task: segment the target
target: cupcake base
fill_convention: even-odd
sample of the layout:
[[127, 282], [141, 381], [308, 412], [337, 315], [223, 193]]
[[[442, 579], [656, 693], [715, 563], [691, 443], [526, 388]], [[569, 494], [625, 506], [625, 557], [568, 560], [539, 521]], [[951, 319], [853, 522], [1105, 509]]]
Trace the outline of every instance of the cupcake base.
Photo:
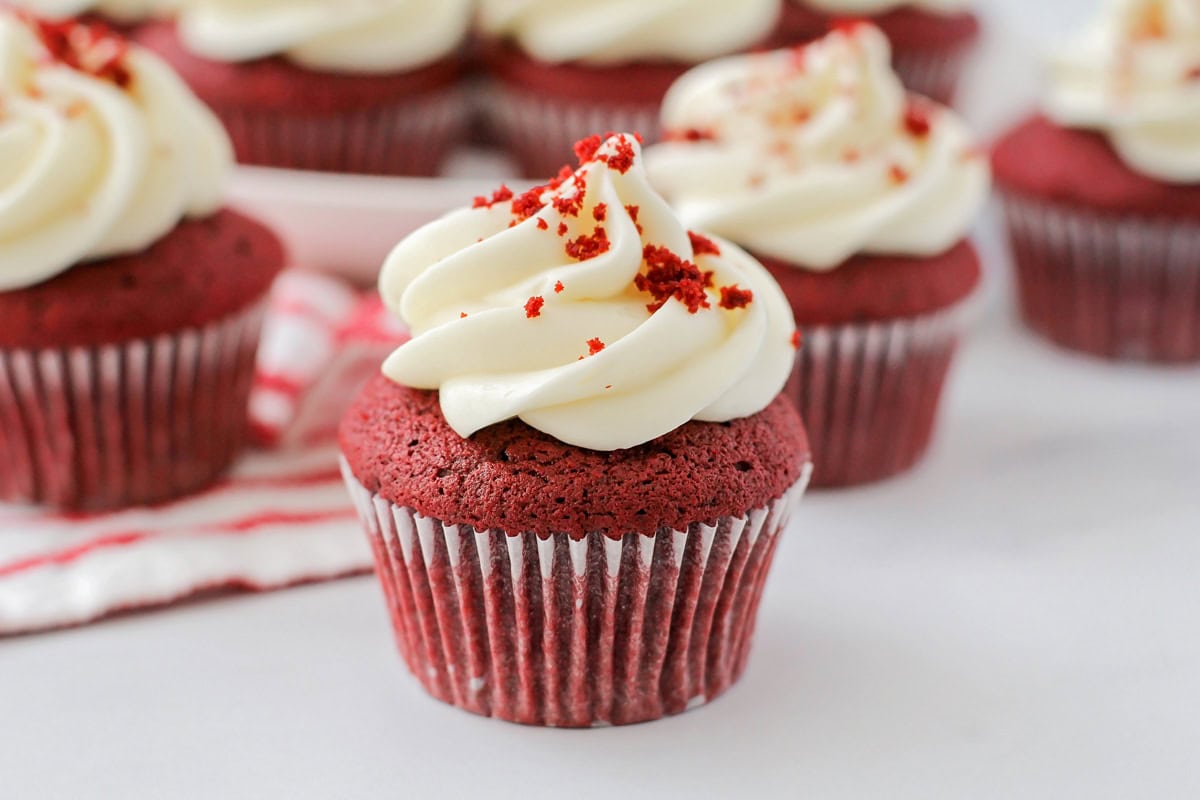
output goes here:
[[370, 539], [400, 651], [411, 672], [433, 697], [477, 714], [530, 725], [581, 727], [637, 723], [677, 714], [715, 699], [733, 685], [745, 667], [765, 580], [779, 536], [808, 476], [775, 501], [747, 514], [649, 536], [633, 533], [616, 540], [595, 532], [577, 539], [562, 533], [548, 537], [451, 525], [396, 505], [363, 487], [343, 460], [343, 472]]
[[1007, 192], [1003, 196], [1016, 270], [1022, 318], [1034, 331], [1063, 347], [1109, 359], [1170, 363], [1200, 362], [1200, 223], [1177, 219], [1107, 214]]
[[244, 446], [248, 400], [265, 303], [261, 303], [199, 328], [106, 346], [0, 350], [0, 451], [5, 455], [0, 470], [0, 500], [83, 510], [100, 510], [155, 503], [196, 491], [217, 480]]
[[948, 310], [913, 318], [865, 324], [802, 326], [803, 342], [787, 392], [796, 402], [808, 432], [815, 463], [813, 486], [827, 488], [855, 486], [880, 481], [910, 469], [924, 456], [930, 444], [946, 377], [965, 324], [965, 306], [961, 304]]

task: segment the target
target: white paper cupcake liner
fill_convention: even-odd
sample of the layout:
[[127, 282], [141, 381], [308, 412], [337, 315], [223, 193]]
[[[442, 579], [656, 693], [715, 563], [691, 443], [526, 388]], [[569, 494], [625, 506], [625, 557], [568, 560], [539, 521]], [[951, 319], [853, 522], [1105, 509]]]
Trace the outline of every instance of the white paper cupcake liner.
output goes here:
[[946, 310], [922, 316], [878, 323], [822, 326], [802, 326], [803, 340], [788, 391], [797, 404], [806, 425], [815, 464], [813, 486], [838, 487], [874, 482], [903, 472], [918, 462], [930, 445], [944, 382], [958, 343], [969, 324], [974, 303], [968, 300]]
[[244, 445], [248, 401], [265, 304], [261, 303], [199, 329], [109, 345], [55, 349], [0, 349], [0, 500], [77, 509], [101, 509], [154, 503], [194, 491], [216, 480]]
[[1031, 328], [1059, 345], [1107, 358], [1180, 363], [1200, 361], [1200, 222], [1107, 214], [1004, 192], [1003, 200], [1012, 244], [1022, 316]]
[[468, 526], [450, 525], [393, 504], [362, 487], [343, 460], [343, 473], [369, 536], [400, 651], [413, 674], [433, 697], [475, 713], [532, 725], [583, 727], [648, 721], [704, 704], [727, 690], [744, 669], [765, 580], [779, 536], [807, 482], [807, 475], [782, 497], [748, 514], [648, 536], [630, 533], [617, 541], [596, 532], [577, 540], [562, 534], [543, 539], [530, 532], [511, 536], [500, 530], [476, 531]]

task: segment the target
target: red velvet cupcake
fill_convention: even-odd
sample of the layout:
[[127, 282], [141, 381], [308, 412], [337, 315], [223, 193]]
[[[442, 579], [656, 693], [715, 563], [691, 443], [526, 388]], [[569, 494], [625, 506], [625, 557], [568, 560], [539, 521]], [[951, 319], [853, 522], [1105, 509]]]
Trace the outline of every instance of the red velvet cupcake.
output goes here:
[[381, 276], [381, 293], [414, 331], [348, 413], [340, 430], [346, 479], [369, 534], [400, 650], [409, 668], [433, 696], [473, 712], [527, 724], [576, 727], [648, 721], [710, 701], [728, 689], [744, 669], [763, 586], [780, 533], [808, 478], [808, 445], [794, 407], [780, 393], [792, 366], [795, 329], [786, 301], [763, 267], [732, 245], [688, 232], [648, 187], [634, 138], [623, 135], [582, 143], [578, 171], [515, 198], [506, 188], [413, 234], [392, 253]]
[[979, 19], [969, 10], [973, 0], [786, 0], [781, 26], [781, 36], [785, 44], [801, 44], [821, 38], [839, 21], [850, 17], [867, 19], [880, 28], [892, 43], [894, 68], [908, 89], [944, 104], [950, 104], [955, 96], [963, 63], [980, 35]]
[[953, 113], [915, 95], [907, 96], [889, 66], [888, 41], [871, 24], [857, 23], [804, 48], [714, 61], [693, 71], [673, 87], [664, 105], [664, 125], [671, 140], [649, 152], [650, 177], [688, 224], [732, 239], [758, 256], [783, 287], [804, 337], [789, 390], [805, 419], [815, 458], [814, 485], [830, 487], [862, 484], [895, 475], [915, 465], [929, 446], [945, 376], [967, 321], [967, 303], [981, 279], [977, 254], [964, 237], [986, 198], [989, 184], [987, 162], [975, 150], [969, 133]]
[[299, 5], [284, 2], [224, 3], [213, 0], [190, 0], [174, 22], [147, 26], [138, 31], [138, 40], [167, 59], [222, 120], [231, 135], [239, 162], [264, 166], [385, 175], [436, 175], [447, 154], [464, 139], [470, 117], [461, 83], [463, 71], [461, 52], [471, 14], [470, 0], [396, 0], [350, 5], [333, 0]]
[[231, 160], [229, 144], [216, 120], [159, 59], [94, 26], [40, 25], [0, 12], [8, 63], [23, 65], [29, 82], [0, 88], [5, 113], [0, 129], [41, 130], [29, 120], [54, 118], [53, 135], [5, 137], [4, 161], [27, 166], [5, 180], [4, 191], [12, 198], [0, 252], [0, 441], [5, 458], [0, 465], [0, 500], [39, 503], [74, 509], [102, 509], [157, 502], [195, 490], [215, 480], [242, 447], [263, 301], [284, 257], [278, 240], [261, 225], [234, 212], [220, 210], [221, 186]]
[[481, 0], [481, 19], [485, 37], [484, 59], [494, 81], [487, 95], [491, 128], [529, 176], [549, 175], [570, 156], [573, 143], [597, 131], [635, 131], [647, 142], [658, 140], [658, 109], [669, 86], [691, 66], [714, 57], [746, 50], [765, 41], [778, 21], [781, 0], [702, 0], [683, 7], [649, 3], [611, 8], [583, 0], [539, 0], [516, 4], [502, 0]]
[[996, 145], [993, 161], [1008, 218], [1023, 318], [1033, 330], [1062, 346], [1106, 358], [1171, 363], [1200, 362], [1200, 89], [1196, 43], [1200, 36], [1194, 11], [1168, 3], [1133, 2], [1102, 17], [1085, 38], [1054, 58], [1045, 115], [1037, 115], [1019, 125]]

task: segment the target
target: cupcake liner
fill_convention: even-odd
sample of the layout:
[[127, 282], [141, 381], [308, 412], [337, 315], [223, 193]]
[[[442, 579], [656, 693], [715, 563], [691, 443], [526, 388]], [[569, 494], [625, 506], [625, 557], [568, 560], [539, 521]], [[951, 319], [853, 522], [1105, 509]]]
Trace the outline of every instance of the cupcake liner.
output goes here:
[[215, 108], [231, 137], [239, 163], [283, 168], [363, 174], [435, 176], [449, 151], [465, 138], [470, 118], [467, 96], [455, 87], [366, 108], [326, 114], [287, 113], [275, 110], [221, 107]]
[[0, 349], [0, 482], [0, 500], [76, 509], [105, 509], [154, 503], [195, 491], [216, 480], [242, 448], [264, 302], [199, 329], [109, 345], [55, 349]]
[[1200, 362], [1200, 222], [1113, 215], [1007, 193], [1003, 197], [1016, 268], [1022, 317], [1033, 330], [1061, 346], [1111, 359], [1174, 363]]
[[969, 300], [941, 312], [887, 322], [823, 326], [802, 326], [803, 342], [787, 391], [796, 401], [805, 423], [815, 461], [813, 487], [842, 487], [872, 483], [900, 473], [914, 466], [929, 448], [946, 374], [968, 319]]
[[952, 104], [956, 95], [960, 76], [969, 53], [969, 48], [956, 47], [952, 48], [912, 50], [897, 50], [893, 55], [893, 67], [904, 85], [911, 91], [929, 98], [944, 105]]
[[781, 497], [748, 514], [648, 536], [632, 533], [615, 540], [596, 532], [576, 540], [562, 533], [545, 538], [448, 524], [394, 504], [362, 487], [343, 460], [343, 474], [367, 530], [400, 651], [410, 670], [433, 697], [475, 713], [519, 723], [561, 727], [585, 727], [648, 721], [703, 705], [728, 689], [744, 670], [758, 606], [778, 538], [806, 484], [808, 475]]
[[488, 127], [506, 149], [518, 162], [525, 175], [534, 178], [547, 178], [557, 174], [564, 164], [575, 164], [574, 144], [588, 136], [610, 132], [640, 133], [647, 144], [658, 140], [660, 131], [659, 104], [616, 104], [585, 98], [569, 101], [555, 97], [542, 95], [495, 83], [486, 96]]

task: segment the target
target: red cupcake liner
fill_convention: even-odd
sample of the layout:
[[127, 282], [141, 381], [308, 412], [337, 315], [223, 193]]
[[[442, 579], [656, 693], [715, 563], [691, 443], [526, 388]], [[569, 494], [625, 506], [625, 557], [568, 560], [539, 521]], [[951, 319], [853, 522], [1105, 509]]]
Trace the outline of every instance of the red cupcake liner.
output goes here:
[[0, 500], [73, 509], [100, 510], [155, 503], [199, 490], [217, 479], [243, 447], [247, 425], [247, 407], [265, 304], [260, 304], [199, 329], [109, 345], [55, 349], [0, 349]]
[[525, 724], [564, 727], [630, 724], [677, 714], [716, 699], [736, 681], [745, 668], [762, 591], [779, 536], [807, 482], [807, 475], [783, 496], [741, 517], [724, 517], [711, 524], [694, 523], [686, 530], [661, 530], [655, 537], [633, 534], [615, 540], [596, 532], [578, 540], [561, 533], [544, 539], [530, 533], [515, 535], [448, 524], [396, 505], [362, 487], [343, 460], [345, 479], [367, 530], [400, 651], [411, 672], [433, 697], [477, 714]]
[[427, 176], [436, 175], [449, 152], [466, 138], [470, 120], [469, 102], [463, 90], [453, 88], [407, 98], [401, 102], [383, 103], [369, 108], [325, 114], [287, 113], [243, 107], [219, 107], [215, 109], [230, 134], [239, 163], [273, 167], [361, 174]]
[[1110, 359], [1168, 363], [1200, 362], [1200, 221], [1113, 215], [1004, 192], [1003, 199], [1016, 269], [1021, 314], [1031, 329], [1060, 346]]
[[807, 429], [814, 460], [813, 486], [829, 488], [855, 486], [883, 480], [912, 468], [928, 450], [948, 369], [967, 322], [968, 300], [946, 310], [924, 316], [877, 323], [802, 327], [803, 341], [787, 391], [796, 402]]
[[893, 55], [893, 67], [903, 84], [911, 91], [929, 98], [943, 105], [950, 105], [954, 102], [963, 68], [969, 54], [969, 48], [955, 47], [954, 48], [911, 50], [897, 50]]
[[538, 179], [557, 175], [563, 164], [575, 164], [574, 144], [592, 135], [610, 132], [640, 133], [647, 144], [657, 141], [660, 135], [660, 104], [617, 104], [585, 98], [569, 101], [557, 97], [540, 95], [512, 87], [494, 83], [485, 97], [488, 129], [517, 161], [526, 177]]

